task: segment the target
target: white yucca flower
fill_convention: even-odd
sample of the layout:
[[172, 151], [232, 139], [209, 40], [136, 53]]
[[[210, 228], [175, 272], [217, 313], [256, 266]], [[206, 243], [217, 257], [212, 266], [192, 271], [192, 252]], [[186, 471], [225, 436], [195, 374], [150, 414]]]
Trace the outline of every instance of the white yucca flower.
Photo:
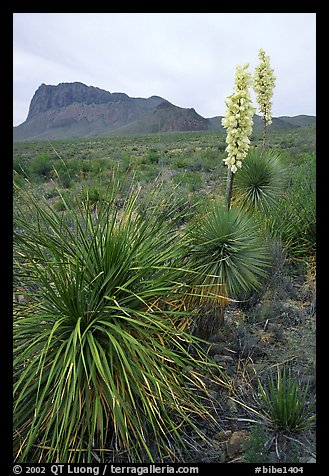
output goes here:
[[248, 70], [249, 65], [248, 63], [242, 66], [237, 66], [236, 72], [234, 93], [227, 97], [225, 101], [227, 108], [224, 118], [222, 120], [223, 127], [227, 129], [226, 143], [227, 143], [226, 151], [228, 155], [224, 162], [234, 174], [242, 165], [242, 163], [248, 152], [250, 142], [249, 137], [252, 131], [253, 121], [252, 119], [256, 109], [252, 106], [252, 102], [249, 91], [249, 87], [252, 80], [251, 75]]
[[253, 81], [253, 88], [257, 95], [256, 98], [258, 105], [260, 111], [263, 117], [265, 127], [272, 123], [272, 118], [271, 113], [272, 104], [271, 100], [273, 95], [273, 90], [275, 86], [275, 82], [276, 78], [274, 75], [274, 71], [270, 65], [270, 57], [266, 55], [264, 49], [259, 49], [258, 56], [260, 61], [259, 65], [255, 69], [255, 73]]

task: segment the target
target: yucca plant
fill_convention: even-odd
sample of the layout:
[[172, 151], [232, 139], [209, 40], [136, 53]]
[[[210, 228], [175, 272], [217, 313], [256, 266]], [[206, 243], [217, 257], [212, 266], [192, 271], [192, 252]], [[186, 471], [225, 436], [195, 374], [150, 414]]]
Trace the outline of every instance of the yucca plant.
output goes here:
[[314, 256], [316, 249], [316, 185], [315, 156], [306, 156], [303, 163], [296, 169], [290, 173], [290, 183], [285, 193], [281, 196], [271, 214], [262, 217], [261, 221], [262, 227], [265, 231], [273, 237], [280, 239], [289, 256], [298, 259], [304, 259], [309, 256]]
[[[201, 377], [211, 369], [196, 339], [183, 330], [182, 320], [187, 316], [170, 308], [184, 284], [177, 263], [182, 261], [173, 214], [169, 219], [163, 212], [170, 200], [150, 198], [147, 205], [139, 206], [138, 193], [133, 193], [123, 202], [114, 191], [96, 210], [87, 202], [64, 213], [56, 212], [41, 201], [30, 196], [24, 206], [15, 208], [15, 277], [25, 291], [25, 301], [14, 309], [14, 440], [15, 460], [41, 462], [82, 462], [114, 460], [134, 461], [175, 460], [180, 459], [189, 439], [184, 433], [186, 427], [203, 437], [194, 420], [211, 418], [205, 405], [206, 389]], [[28, 206], [34, 219], [25, 211]]]
[[268, 150], [259, 150], [256, 148], [251, 148], [245, 160], [242, 168], [236, 175], [233, 194], [235, 204], [246, 210], [268, 212], [271, 208], [275, 207], [282, 192], [287, 178], [286, 170], [280, 159], [279, 152]]
[[310, 394], [308, 385], [302, 386], [298, 380], [292, 374], [291, 369], [284, 366], [282, 371], [278, 365], [275, 377], [271, 371], [266, 385], [262, 385], [259, 379], [259, 388], [261, 399], [263, 403], [265, 416], [269, 419], [276, 431], [285, 433], [298, 432], [313, 425], [315, 420], [315, 397]]
[[224, 321], [224, 310], [229, 300], [233, 298], [242, 298], [251, 290], [256, 289], [260, 286], [261, 280], [266, 274], [266, 269], [268, 265], [267, 250], [259, 238], [257, 228], [251, 216], [234, 207], [228, 210], [225, 204], [216, 201], [212, 203], [207, 203], [189, 224], [186, 237], [187, 251], [186, 259], [191, 270], [190, 281], [195, 291], [193, 299], [202, 302], [210, 302], [214, 308], [213, 318], [202, 318], [198, 334], [204, 338], [209, 338]]

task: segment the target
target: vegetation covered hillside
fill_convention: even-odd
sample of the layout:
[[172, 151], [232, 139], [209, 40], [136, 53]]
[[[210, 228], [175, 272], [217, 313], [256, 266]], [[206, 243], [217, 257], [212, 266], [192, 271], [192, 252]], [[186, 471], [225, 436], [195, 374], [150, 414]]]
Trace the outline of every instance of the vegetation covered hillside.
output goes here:
[[[268, 206], [245, 211], [238, 180], [234, 181], [232, 199], [236, 211], [221, 223], [226, 188], [225, 133], [220, 131], [160, 133], [56, 141], [14, 142], [14, 453], [15, 461], [44, 462], [79, 462], [294, 463], [315, 462], [315, 341], [316, 291], [315, 126], [270, 130], [267, 145], [283, 166], [279, 192]], [[262, 148], [262, 131], [253, 131], [250, 150], [257, 156]], [[213, 280], [225, 274], [225, 281]], [[213, 321], [221, 309], [220, 320]]]

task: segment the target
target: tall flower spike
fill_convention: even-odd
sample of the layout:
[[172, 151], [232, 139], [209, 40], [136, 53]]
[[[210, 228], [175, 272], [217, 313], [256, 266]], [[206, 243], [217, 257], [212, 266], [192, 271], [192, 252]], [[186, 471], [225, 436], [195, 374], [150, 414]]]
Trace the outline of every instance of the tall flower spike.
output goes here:
[[227, 129], [226, 144], [227, 158], [223, 159], [228, 168], [234, 173], [242, 166], [242, 163], [248, 152], [250, 142], [249, 137], [252, 131], [253, 122], [252, 118], [256, 109], [252, 106], [252, 102], [249, 91], [249, 87], [252, 80], [251, 75], [248, 70], [249, 62], [244, 65], [236, 67], [235, 87], [233, 94], [227, 97], [225, 101], [227, 108], [224, 118], [222, 120], [223, 127]]
[[259, 65], [255, 69], [255, 73], [253, 81], [253, 87], [256, 94], [256, 98], [258, 105], [259, 110], [263, 117], [264, 125], [264, 146], [266, 143], [266, 136], [267, 126], [272, 123], [272, 118], [271, 113], [272, 104], [271, 100], [273, 95], [273, 90], [275, 86], [275, 82], [276, 78], [274, 75], [274, 71], [270, 65], [270, 57], [266, 55], [264, 49], [259, 49], [258, 56], [260, 61]]

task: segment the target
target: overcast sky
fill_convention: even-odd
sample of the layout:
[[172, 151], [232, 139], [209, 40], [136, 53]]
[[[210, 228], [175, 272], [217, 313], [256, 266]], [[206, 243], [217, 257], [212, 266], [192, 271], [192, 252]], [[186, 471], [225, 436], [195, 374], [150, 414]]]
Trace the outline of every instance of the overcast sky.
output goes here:
[[14, 85], [13, 109], [14, 125], [18, 125], [26, 119], [30, 102], [36, 90], [42, 83], [54, 85], [63, 82], [77, 81], [112, 92], [123, 92], [132, 97], [147, 97], [158, 95], [181, 107], [193, 108], [204, 117], [224, 115], [226, 107], [224, 100], [233, 91], [236, 65], [249, 62], [251, 73], [258, 63], [258, 51], [261, 47], [270, 57], [277, 78], [273, 98], [272, 116], [315, 115], [316, 75], [316, 13], [13, 13], [13, 73]]

